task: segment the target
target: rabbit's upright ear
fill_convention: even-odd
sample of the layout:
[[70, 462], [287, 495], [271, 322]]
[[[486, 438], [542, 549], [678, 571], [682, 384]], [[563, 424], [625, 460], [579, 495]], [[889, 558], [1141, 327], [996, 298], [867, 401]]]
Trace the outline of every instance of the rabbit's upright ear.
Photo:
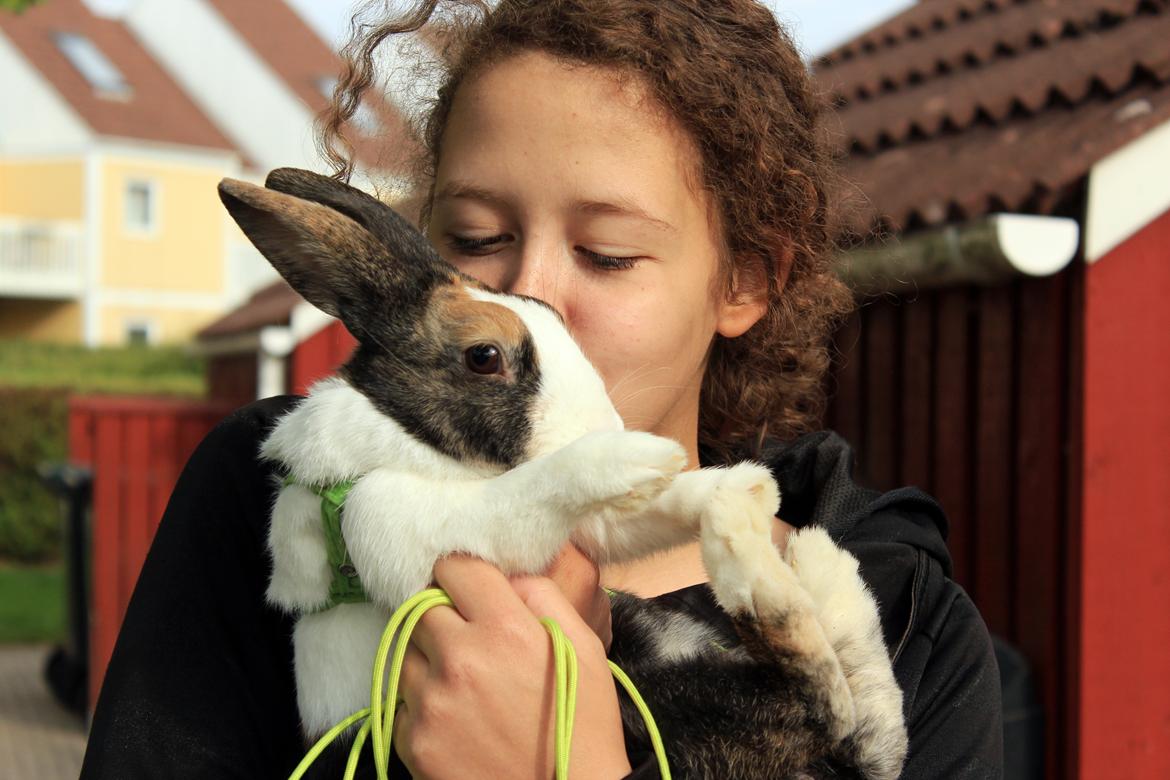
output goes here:
[[364, 227], [400, 262], [410, 267], [437, 266], [445, 276], [455, 271], [445, 263], [431, 245], [415, 226], [389, 206], [365, 192], [339, 181], [310, 171], [293, 168], [279, 168], [272, 171], [265, 180], [267, 188], [330, 207], [349, 217]]
[[316, 202], [233, 179], [224, 179], [219, 186], [220, 199], [247, 236], [296, 291], [317, 307], [341, 320], [358, 339], [376, 319], [382, 319], [406, 302], [425, 294], [442, 277], [432, 264], [409, 264], [375, 237], [368, 229], [337, 209]]

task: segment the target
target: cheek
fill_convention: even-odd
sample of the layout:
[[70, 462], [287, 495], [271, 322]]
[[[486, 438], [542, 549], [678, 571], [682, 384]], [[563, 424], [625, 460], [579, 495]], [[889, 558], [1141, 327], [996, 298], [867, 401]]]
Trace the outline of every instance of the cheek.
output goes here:
[[624, 417], [633, 410], [641, 414], [654, 415], [656, 407], [669, 404], [700, 377], [707, 348], [714, 333], [714, 320], [701, 298], [689, 301], [676, 290], [662, 291], [641, 291], [638, 295], [622, 296], [610, 295], [602, 300], [593, 301], [580, 297], [567, 307], [565, 315], [575, 338], [603, 377]]

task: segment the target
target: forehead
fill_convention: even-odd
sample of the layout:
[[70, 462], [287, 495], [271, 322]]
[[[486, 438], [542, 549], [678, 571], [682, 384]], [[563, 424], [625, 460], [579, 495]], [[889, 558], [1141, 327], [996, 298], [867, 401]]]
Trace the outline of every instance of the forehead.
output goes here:
[[695, 184], [698, 156], [689, 137], [649, 95], [639, 78], [602, 68], [565, 62], [543, 53], [520, 53], [493, 64], [459, 86], [442, 140], [437, 175], [439, 185], [451, 178], [488, 183], [491, 187], [522, 195], [535, 190], [545, 199], [637, 202], [647, 210], [687, 221], [706, 214], [705, 195]]

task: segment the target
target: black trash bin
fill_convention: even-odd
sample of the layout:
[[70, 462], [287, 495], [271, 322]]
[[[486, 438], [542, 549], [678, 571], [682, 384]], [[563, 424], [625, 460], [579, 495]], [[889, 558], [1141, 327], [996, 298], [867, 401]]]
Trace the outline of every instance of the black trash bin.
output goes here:
[[993, 636], [993, 645], [1000, 673], [1003, 699], [1003, 712], [1005, 780], [1042, 780], [1044, 773], [1044, 719], [1034, 674], [1028, 662], [1020, 651], [998, 636]]
[[63, 501], [63, 542], [65, 569], [67, 631], [65, 641], [50, 654], [45, 671], [46, 680], [56, 699], [68, 709], [84, 717], [88, 705], [89, 543], [89, 518], [91, 503], [92, 473], [90, 469], [67, 464], [49, 464], [38, 469], [43, 483]]

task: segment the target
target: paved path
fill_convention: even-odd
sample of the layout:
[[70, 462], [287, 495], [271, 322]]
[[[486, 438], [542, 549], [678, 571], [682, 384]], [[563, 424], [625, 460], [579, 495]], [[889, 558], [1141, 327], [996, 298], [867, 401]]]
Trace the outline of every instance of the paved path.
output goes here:
[[0, 777], [4, 780], [55, 780], [67, 778], [77, 780], [85, 747], [85, 730], [80, 720], [59, 706], [52, 697], [43, 679], [43, 669], [49, 650], [46, 646], [0, 645]]

